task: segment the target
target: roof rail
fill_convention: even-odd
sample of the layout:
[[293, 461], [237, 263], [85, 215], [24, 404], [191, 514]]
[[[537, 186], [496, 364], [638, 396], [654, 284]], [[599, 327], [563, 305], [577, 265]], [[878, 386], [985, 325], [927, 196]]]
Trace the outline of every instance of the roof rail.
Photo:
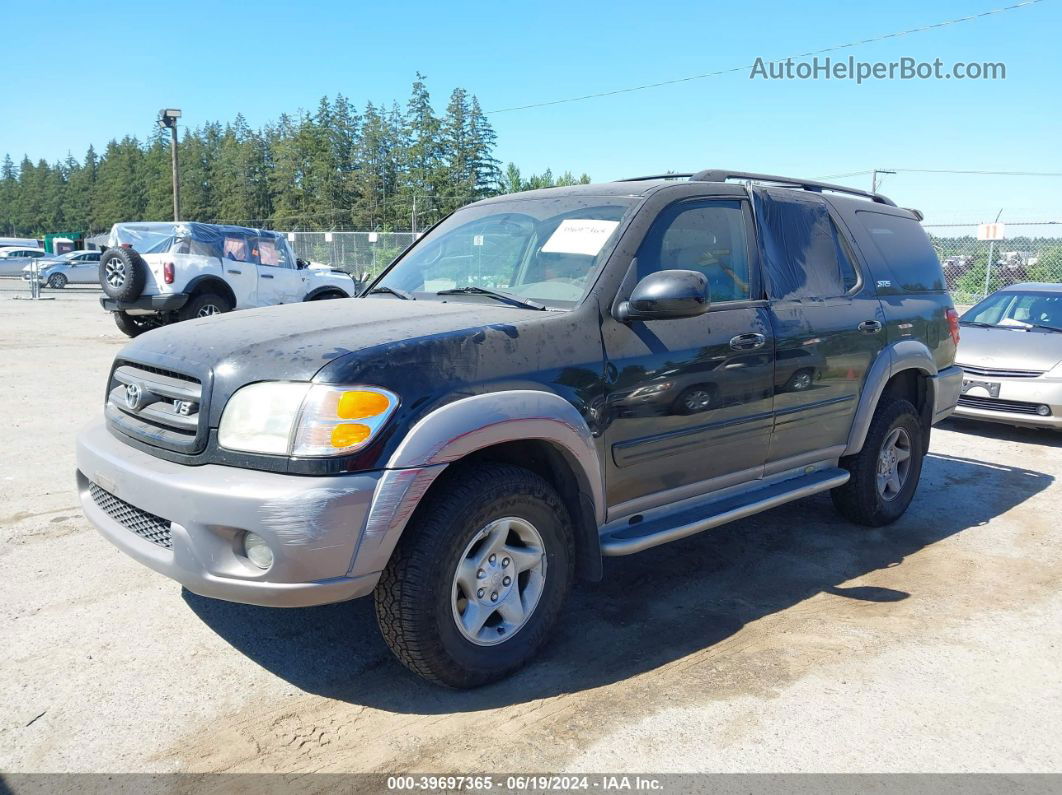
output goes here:
[[800, 188], [804, 190], [820, 193], [825, 190], [843, 193], [857, 196], [890, 206], [896, 206], [892, 200], [881, 194], [869, 192], [836, 184], [771, 175], [747, 172], [730, 171], [715, 169], [698, 171], [690, 176], [690, 181], [725, 182], [729, 180], [744, 180], [775, 183], [782, 186]]
[[616, 180], [621, 182], [634, 181], [648, 181], [666, 179], [682, 179], [694, 177], [692, 173], [667, 173], [665, 174], [661, 174], [641, 176]]

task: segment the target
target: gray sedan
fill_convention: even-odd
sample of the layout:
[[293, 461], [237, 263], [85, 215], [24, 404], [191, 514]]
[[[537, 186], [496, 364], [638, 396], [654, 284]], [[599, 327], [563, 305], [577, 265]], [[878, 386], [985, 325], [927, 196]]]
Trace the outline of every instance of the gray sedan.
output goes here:
[[958, 417], [1022, 426], [1062, 430], [1062, 284], [1022, 283], [998, 291], [970, 309], [961, 318], [961, 337], [956, 358], [964, 370], [963, 389], [954, 414]]
[[24, 267], [34, 260], [49, 256], [43, 249], [22, 247], [5, 247], [0, 249], [0, 276], [18, 277], [22, 272]]
[[[98, 274], [101, 251], [73, 251], [62, 255], [40, 259], [36, 263], [39, 283], [43, 286], [62, 288], [69, 284], [98, 284]], [[32, 280], [34, 264], [23, 267], [23, 279]]]

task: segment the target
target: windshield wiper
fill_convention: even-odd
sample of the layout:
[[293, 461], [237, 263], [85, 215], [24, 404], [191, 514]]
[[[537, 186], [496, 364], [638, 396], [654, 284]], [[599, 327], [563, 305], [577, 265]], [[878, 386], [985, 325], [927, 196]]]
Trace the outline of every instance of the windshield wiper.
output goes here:
[[1048, 330], [1056, 332], [1062, 332], [1062, 328], [1057, 327], [1049, 325], [1036, 323], [1032, 323], [1028, 328], [1036, 328]]
[[482, 295], [490, 297], [513, 306], [541, 311], [546, 310], [545, 306], [534, 301], [509, 294], [473, 286], [462, 287], [439, 291], [435, 294], [439, 296], [454, 295]]
[[381, 285], [373, 288], [366, 293], [368, 295], [386, 293], [392, 294], [403, 300], [416, 300], [414, 296], [411, 293], [401, 289], [385, 285]]
[[970, 321], [960, 320], [960, 325], [972, 326], [986, 328], [992, 327], [996, 327], [995, 324], [985, 323], [986, 322]]

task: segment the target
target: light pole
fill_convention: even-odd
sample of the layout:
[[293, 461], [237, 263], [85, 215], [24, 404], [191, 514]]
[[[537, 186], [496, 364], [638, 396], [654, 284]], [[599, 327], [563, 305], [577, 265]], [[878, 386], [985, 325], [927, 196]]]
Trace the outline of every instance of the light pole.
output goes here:
[[177, 120], [182, 114], [180, 109], [169, 108], [160, 110], [157, 122], [160, 128], [168, 128], [171, 132], [171, 151], [174, 222], [179, 221], [179, 185], [178, 152]]

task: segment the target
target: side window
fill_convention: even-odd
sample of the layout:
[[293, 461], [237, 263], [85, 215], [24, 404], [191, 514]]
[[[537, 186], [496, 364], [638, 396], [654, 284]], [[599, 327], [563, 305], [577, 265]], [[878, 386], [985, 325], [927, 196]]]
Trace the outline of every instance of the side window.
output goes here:
[[257, 250], [259, 259], [259, 264], [265, 266], [291, 268], [292, 264], [288, 259], [286, 246], [279, 244], [277, 240], [270, 238], [258, 238], [255, 245]]
[[943, 274], [938, 258], [924, 230], [918, 222], [911, 218], [870, 211], [859, 211], [855, 215], [869, 234], [884, 261], [888, 265], [896, 285], [909, 292], [944, 290]]
[[223, 258], [240, 262], [252, 262], [249, 247], [246, 239], [240, 236], [228, 235], [224, 237], [223, 254]]
[[859, 282], [853, 254], [831, 218], [826, 204], [818, 197], [808, 197], [790, 190], [763, 190], [756, 193], [757, 207], [766, 259], [764, 270], [769, 298], [777, 300], [796, 300], [804, 298], [830, 298], [844, 295]]
[[694, 270], [706, 275], [711, 287], [712, 303], [745, 300], [752, 298], [749, 253], [744, 211], [740, 202], [726, 200], [678, 202], [661, 211], [638, 251], [638, 278], [663, 270]]

